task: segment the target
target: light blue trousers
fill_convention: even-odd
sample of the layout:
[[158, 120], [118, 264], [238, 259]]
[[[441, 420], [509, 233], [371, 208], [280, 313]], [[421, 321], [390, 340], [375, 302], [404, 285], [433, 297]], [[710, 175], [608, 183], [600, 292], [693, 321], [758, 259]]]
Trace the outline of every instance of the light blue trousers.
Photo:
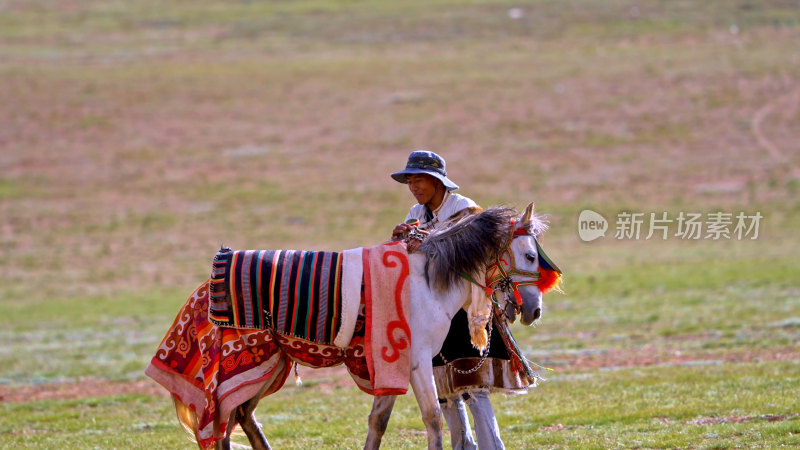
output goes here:
[[[448, 398], [446, 403], [441, 405], [443, 414], [450, 430], [452, 448], [455, 450], [470, 449], [490, 450], [505, 449], [504, 445], [500, 437], [500, 432], [489, 397], [488, 393], [484, 391], [471, 391], [466, 396], [466, 401], [460, 396]], [[477, 436], [477, 445], [471, 429], [465, 403], [469, 406], [475, 425], [475, 432]]]

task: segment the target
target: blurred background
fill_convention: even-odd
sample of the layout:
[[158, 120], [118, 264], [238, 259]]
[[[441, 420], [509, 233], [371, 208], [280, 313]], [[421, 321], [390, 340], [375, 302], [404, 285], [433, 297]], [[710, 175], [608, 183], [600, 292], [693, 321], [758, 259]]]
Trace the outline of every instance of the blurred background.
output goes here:
[[[527, 397], [492, 397], [508, 447], [673, 447], [800, 444], [800, 408], [795, 395], [800, 376], [800, 236], [800, 2], [793, 0], [563, 0], [255, 1], [82, 1], [0, 0], [0, 309], [0, 405], [7, 420], [0, 427], [0, 446], [186, 446], [163, 390], [144, 377], [143, 370], [184, 300], [209, 275], [211, 258], [222, 243], [234, 248], [339, 250], [384, 242], [414, 201], [407, 188], [389, 178], [415, 149], [433, 150], [447, 159], [449, 177], [484, 208], [501, 203], [523, 208], [530, 200], [551, 222], [543, 246], [565, 272], [564, 294], [547, 294], [543, 319], [536, 328], [512, 327], [526, 355], [546, 368], [549, 380]], [[258, 413], [268, 436], [278, 448], [359, 447], [363, 441], [371, 399], [357, 391], [343, 371], [308, 371], [302, 388], [290, 387], [262, 403]], [[672, 221], [666, 240], [658, 233], [646, 240], [651, 212], [675, 219], [682, 213], [732, 214], [731, 237], [686, 239]], [[424, 429], [411, 396], [399, 401], [384, 444], [389, 448], [424, 446]], [[586, 243], [578, 235], [578, 215], [588, 208], [608, 219], [606, 236]], [[623, 213], [644, 213], [640, 239], [614, 235]], [[757, 233], [738, 239], [733, 231], [738, 213], [762, 216]], [[353, 411], [337, 410], [345, 398]]]

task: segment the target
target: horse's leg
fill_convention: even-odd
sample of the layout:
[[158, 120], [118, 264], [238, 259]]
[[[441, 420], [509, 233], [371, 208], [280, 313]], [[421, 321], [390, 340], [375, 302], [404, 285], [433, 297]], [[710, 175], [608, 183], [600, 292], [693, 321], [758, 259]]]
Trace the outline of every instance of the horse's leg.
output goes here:
[[394, 404], [397, 396], [374, 396], [373, 405], [369, 418], [369, 429], [364, 449], [366, 450], [379, 449], [381, 441], [387, 427]]
[[447, 292], [435, 293], [429, 288], [425, 275], [425, 258], [412, 256], [412, 274], [410, 278], [410, 303], [411, 319], [409, 323], [411, 331], [411, 372], [410, 381], [426, 427], [429, 450], [442, 449], [442, 418], [433, 375], [432, 359], [440, 350], [448, 332], [452, 318], [456, 312], [464, 303], [470, 292], [470, 285], [465, 281], [450, 288]]
[[256, 450], [270, 450], [271, 447], [256, 419], [254, 413], [260, 399], [264, 396], [275, 392], [279, 386], [277, 383], [282, 383], [291, 367], [291, 364], [286, 362], [286, 359], [281, 359], [272, 376], [266, 380], [257, 394], [249, 400], [237, 407], [235, 411], [236, 419], [247, 436], [252, 448]]
[[258, 424], [255, 418], [254, 411], [260, 397], [256, 396], [247, 402], [237, 408], [237, 418], [251, 445], [254, 450], [272, 450], [266, 438]]
[[439, 407], [433, 376], [431, 356], [426, 355], [425, 360], [412, 363], [411, 382], [414, 393], [422, 414], [422, 418], [426, 427], [428, 442], [428, 450], [443, 449], [442, 438], [442, 418], [440, 406]]
[[226, 431], [225, 435], [221, 440], [216, 441], [215, 446], [215, 450], [231, 450], [231, 442], [230, 440], [233, 430], [238, 422], [237, 417], [238, 408], [235, 408], [230, 414]]
[[500, 450], [505, 449], [504, 445], [500, 437], [499, 427], [487, 392], [477, 391], [470, 392], [471, 397], [469, 404], [475, 423], [478, 445], [481, 450], [490, 449], [495, 449]]
[[225, 437], [215, 443], [215, 450], [231, 450], [231, 445], [230, 438], [237, 423], [241, 426], [251, 444], [252, 448], [256, 450], [269, 450], [270, 447], [255, 420], [253, 412], [261, 395], [257, 395], [236, 408], [231, 413], [229, 420]]
[[[237, 416], [244, 432], [250, 442], [250, 446], [255, 450], [271, 450], [273, 447], [270, 447], [266, 437], [256, 421], [256, 416], [252, 410], [248, 413], [248, 409], [245, 405], [252, 402], [254, 403], [258, 403], [258, 398], [254, 398], [238, 408]], [[252, 409], [256, 409], [254, 405]]]
[[233, 412], [230, 419], [227, 432], [225, 437], [215, 442], [215, 450], [231, 450], [230, 436], [233, 429], [235, 425], [235, 419], [234, 421], [235, 412]]

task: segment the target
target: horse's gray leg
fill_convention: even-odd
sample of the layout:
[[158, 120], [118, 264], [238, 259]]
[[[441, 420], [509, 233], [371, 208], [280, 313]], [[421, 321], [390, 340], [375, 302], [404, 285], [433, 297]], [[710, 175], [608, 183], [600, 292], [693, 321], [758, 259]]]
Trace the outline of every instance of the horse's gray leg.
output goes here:
[[471, 398], [469, 405], [471, 411], [474, 418], [479, 450], [496, 449], [501, 450], [505, 449], [504, 445], [500, 437], [500, 430], [487, 392], [478, 391], [470, 392]]
[[451, 288], [445, 293], [435, 293], [430, 290], [425, 277], [424, 258], [415, 254], [410, 257], [412, 273], [410, 280], [410, 303], [411, 319], [409, 324], [411, 331], [411, 385], [420, 408], [427, 433], [429, 450], [442, 449], [442, 417], [433, 376], [432, 357], [439, 352], [446, 337], [453, 315], [464, 303], [470, 292], [470, 285], [465, 281]]
[[369, 424], [369, 429], [364, 449], [368, 450], [379, 449], [381, 441], [387, 427], [396, 398], [396, 396], [374, 396], [372, 411], [370, 413], [368, 422]]
[[432, 361], [429, 352], [426, 358], [421, 361], [412, 362], [411, 384], [417, 401], [421, 411], [423, 421], [426, 427], [429, 450], [440, 450], [443, 448], [442, 443], [442, 421], [441, 410], [437, 398], [432, 369]]
[[459, 396], [455, 396], [444, 402], [440, 401], [442, 411], [450, 431], [452, 450], [473, 450], [477, 448], [470, 425], [464, 401]]

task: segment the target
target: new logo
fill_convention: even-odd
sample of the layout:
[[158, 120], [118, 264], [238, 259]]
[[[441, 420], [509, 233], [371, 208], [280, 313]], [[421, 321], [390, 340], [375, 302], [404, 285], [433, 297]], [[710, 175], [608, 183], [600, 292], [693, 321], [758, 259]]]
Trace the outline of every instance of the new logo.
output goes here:
[[586, 242], [592, 241], [602, 236], [604, 236], [608, 228], [608, 221], [600, 214], [592, 210], [588, 209], [581, 211], [578, 220], [578, 232], [580, 239]]

